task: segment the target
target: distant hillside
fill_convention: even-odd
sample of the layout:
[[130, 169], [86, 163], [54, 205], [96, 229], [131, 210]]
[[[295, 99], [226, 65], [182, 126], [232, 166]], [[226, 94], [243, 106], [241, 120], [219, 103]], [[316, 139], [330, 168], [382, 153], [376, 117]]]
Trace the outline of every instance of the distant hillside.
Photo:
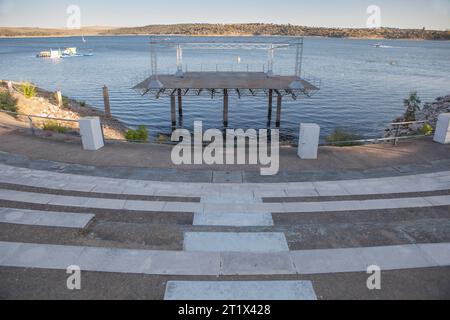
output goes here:
[[87, 35], [99, 35], [103, 32], [110, 30], [112, 28], [106, 27], [87, 27], [80, 30], [60, 29], [34, 28], [30, 28], [0, 27], [0, 37], [54, 37], [73, 36], [77, 36], [82, 34]]
[[143, 27], [131, 28], [121, 28], [107, 31], [103, 34], [109, 34], [120, 35], [127, 34], [132, 35], [155, 34], [167, 35], [167, 34], [190, 35], [271, 35], [294, 36], [319, 36], [324, 37], [347, 38], [411, 39], [442, 40], [450, 40], [450, 31], [441, 31], [387, 28], [373, 29], [328, 28], [320, 28], [291, 25], [262, 24], [178, 24], [176, 25], [152, 25]]
[[313, 36], [343, 38], [398, 39], [435, 40], [450, 40], [450, 31], [440, 31], [416, 29], [399, 29], [391, 28], [369, 29], [335, 28], [324, 28], [308, 27], [292, 25], [262, 24], [255, 23], [253, 24], [188, 24], [166, 25], [151, 25], [142, 27], [122, 28], [91, 27], [80, 30], [56, 29], [26, 28], [0, 28], [0, 37], [44, 37], [73, 36], [82, 34], [87, 35], [147, 35], [151, 34], [160, 35], [190, 35], [194, 36], [219, 35], [270, 35], [293, 36]]

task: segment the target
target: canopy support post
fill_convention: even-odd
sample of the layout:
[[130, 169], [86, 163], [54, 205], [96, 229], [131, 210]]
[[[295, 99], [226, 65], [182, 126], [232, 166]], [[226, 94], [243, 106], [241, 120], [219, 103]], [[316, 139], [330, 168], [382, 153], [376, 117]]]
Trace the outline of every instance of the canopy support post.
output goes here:
[[177, 49], [177, 66], [176, 77], [182, 78], [184, 76], [183, 69], [183, 52], [182, 48], [180, 44], [178, 44]]
[[223, 109], [224, 107], [223, 114], [223, 123], [225, 128], [229, 127], [228, 126], [228, 104], [229, 100], [228, 93], [228, 89], [224, 89], [223, 94]]
[[282, 96], [280, 92], [277, 97], [277, 107], [276, 124], [277, 128], [279, 128], [281, 123], [281, 118], [282, 100]]
[[176, 125], [176, 99], [175, 95], [172, 95], [170, 96], [171, 100], [171, 115], [172, 127], [175, 127]]
[[178, 104], [179, 116], [182, 117], [183, 115], [183, 107], [182, 90], [180, 89], [178, 89]]
[[270, 89], [268, 95], [268, 127], [270, 127], [271, 122], [272, 118], [273, 102], [273, 89]]

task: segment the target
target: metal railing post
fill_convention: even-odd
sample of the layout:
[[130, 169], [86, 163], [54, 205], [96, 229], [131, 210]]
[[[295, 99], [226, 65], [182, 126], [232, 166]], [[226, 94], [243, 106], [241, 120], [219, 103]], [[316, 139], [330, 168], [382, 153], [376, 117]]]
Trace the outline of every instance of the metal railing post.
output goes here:
[[394, 146], [397, 146], [398, 142], [398, 138], [400, 129], [400, 125], [397, 125], [397, 127], [395, 133], [394, 142]]
[[34, 136], [36, 135], [35, 132], [32, 119], [31, 116], [28, 116], [28, 120], [33, 137]]

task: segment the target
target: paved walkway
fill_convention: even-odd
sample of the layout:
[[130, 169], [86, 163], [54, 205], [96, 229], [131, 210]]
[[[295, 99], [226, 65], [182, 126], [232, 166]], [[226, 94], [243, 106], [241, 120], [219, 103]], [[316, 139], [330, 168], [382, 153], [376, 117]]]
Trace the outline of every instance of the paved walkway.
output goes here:
[[281, 149], [280, 166], [280, 173], [272, 177], [262, 177], [258, 166], [174, 166], [170, 158], [172, 147], [165, 145], [150, 145], [110, 143], [103, 149], [96, 152], [82, 151], [80, 141], [64, 141], [34, 137], [24, 133], [0, 128], [0, 150], [7, 153], [0, 154], [0, 162], [26, 167], [44, 170], [119, 178], [162, 181], [235, 183], [244, 182], [287, 182], [329, 180], [356, 179], [385, 176], [390, 177], [405, 174], [412, 174], [436, 171], [450, 170], [450, 146], [436, 144], [429, 138], [401, 142], [397, 147], [386, 144], [343, 148], [325, 147], [320, 148], [318, 161], [301, 161], [297, 156], [295, 148], [286, 147]]

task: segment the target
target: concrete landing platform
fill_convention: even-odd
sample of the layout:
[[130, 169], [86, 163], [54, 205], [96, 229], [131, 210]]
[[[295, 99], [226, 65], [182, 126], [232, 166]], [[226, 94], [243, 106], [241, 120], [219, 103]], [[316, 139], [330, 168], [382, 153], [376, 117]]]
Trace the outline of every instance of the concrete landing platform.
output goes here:
[[185, 234], [184, 245], [184, 251], [205, 252], [287, 252], [289, 249], [284, 233], [240, 233], [198, 232], [189, 232]]
[[219, 282], [195, 281], [171, 281], [167, 284], [165, 300], [195, 300], [199, 301], [224, 300], [251, 300], [272, 300], [317, 300], [315, 292], [311, 281], [250, 281], [246, 282], [242, 281], [235, 282], [223, 281]]
[[243, 213], [243, 214], [201, 213], [196, 213], [194, 217], [194, 221], [193, 225], [198, 226], [222, 226], [239, 227], [262, 226], [273, 226], [274, 224], [271, 213], [253, 214], [249, 214]]

